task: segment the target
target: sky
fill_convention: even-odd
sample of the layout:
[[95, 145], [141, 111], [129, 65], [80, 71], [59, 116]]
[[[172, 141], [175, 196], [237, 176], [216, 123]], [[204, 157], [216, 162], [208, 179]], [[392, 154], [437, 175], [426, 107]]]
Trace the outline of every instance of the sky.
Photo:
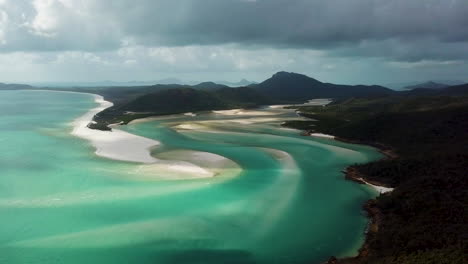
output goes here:
[[260, 82], [279, 70], [302, 73], [326, 82], [353, 84], [379, 84], [433, 80], [457, 80], [468, 81], [468, 0], [111, 0], [0, 0], [0, 82], [32, 83], [37, 82], [88, 82], [108, 80], [117, 81], [146, 81], [173, 78], [189, 81], [197, 80], [201, 81], [214, 80], [237, 81], [243, 78]]

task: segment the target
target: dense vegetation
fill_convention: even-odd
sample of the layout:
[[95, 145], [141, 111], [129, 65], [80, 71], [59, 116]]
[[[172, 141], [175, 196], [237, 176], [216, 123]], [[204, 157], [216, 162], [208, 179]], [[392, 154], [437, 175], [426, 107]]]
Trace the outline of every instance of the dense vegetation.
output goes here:
[[364, 263], [463, 263], [463, 257], [466, 252], [466, 245], [468, 230], [467, 222], [468, 218], [466, 211], [468, 198], [468, 186], [467, 181], [468, 155], [452, 153], [433, 153], [426, 157], [414, 158], [403, 157], [392, 161], [375, 162], [367, 165], [357, 166], [360, 172], [375, 179], [390, 179], [397, 187], [392, 194], [380, 196], [375, 204], [383, 216], [377, 233], [370, 233], [368, 240], [370, 250], [368, 258]]
[[394, 94], [392, 90], [378, 86], [370, 86], [360, 85], [354, 86], [323, 83], [307, 76], [294, 73], [279, 72], [264, 82], [246, 87], [232, 88], [211, 82], [207, 82], [192, 86], [184, 85], [158, 85], [142, 87], [118, 87], [82, 89], [80, 91], [94, 92], [102, 95], [108, 100], [113, 102], [115, 106], [100, 113], [95, 119], [99, 124], [92, 126], [96, 128], [105, 127], [105, 124], [120, 122], [126, 123], [134, 119], [148, 116], [221, 109], [242, 108], [255, 107], [264, 104], [284, 103], [297, 102], [301, 103], [312, 98], [325, 97], [370, 96]]
[[468, 158], [468, 97], [430, 96], [419, 97], [394, 96], [390, 97], [342, 100], [325, 107], [304, 107], [298, 108], [303, 114], [318, 121], [288, 122], [288, 126], [332, 134], [344, 139], [381, 146], [392, 147], [399, 157], [393, 159], [386, 159], [370, 163], [352, 166], [369, 181], [379, 182], [389, 186], [397, 187], [394, 192], [380, 196], [371, 204], [381, 216], [378, 222], [378, 232], [368, 234], [366, 257], [354, 259], [341, 260], [340, 263], [384, 263], [388, 264], [439, 263], [466, 263], [466, 257], [468, 228], [467, 224], [468, 190], [467, 178]]
[[373, 98], [369, 99], [363, 98], [353, 98], [339, 101], [325, 107], [309, 106], [298, 108], [303, 116], [314, 118], [319, 121], [286, 122], [286, 126], [302, 129], [316, 130], [325, 133], [332, 134], [338, 137], [367, 143], [376, 142], [396, 148], [400, 154], [410, 155], [427, 154], [426, 151], [450, 151], [462, 148], [466, 145], [466, 133], [468, 129], [466, 122], [466, 113], [468, 113], [468, 97], [431, 96], [423, 97], [401, 97], [391, 96], [393, 97]]
[[187, 88], [175, 88], [156, 92], [140, 96], [126, 103], [122, 103], [108, 109], [98, 114], [95, 119], [98, 123], [95, 128], [102, 127], [102, 124], [121, 123], [119, 122], [127, 123], [132, 120], [143, 117], [159, 115], [177, 114], [189, 112], [194, 112], [225, 109], [257, 107], [271, 102], [271, 101], [253, 89], [245, 87], [241, 88], [229, 88], [223, 87], [218, 89], [214, 88], [197, 89]]

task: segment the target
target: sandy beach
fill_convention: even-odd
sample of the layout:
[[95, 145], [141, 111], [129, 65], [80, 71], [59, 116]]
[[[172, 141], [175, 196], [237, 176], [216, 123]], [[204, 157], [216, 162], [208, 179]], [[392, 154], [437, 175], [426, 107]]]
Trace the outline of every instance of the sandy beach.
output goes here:
[[238, 116], [254, 116], [271, 115], [275, 115], [278, 113], [275, 113], [267, 111], [255, 110], [235, 109], [230, 109], [232, 110], [227, 110], [211, 111], [214, 113], [219, 115]]
[[105, 109], [113, 106], [113, 103], [104, 100], [102, 96], [94, 94], [69, 91], [45, 90], [32, 90], [30, 91], [41, 92], [43, 91], [50, 92], [82, 94], [87, 94], [93, 96], [95, 101], [99, 105], [73, 121], [72, 123], [73, 129], [71, 134], [89, 141], [96, 149], [95, 154], [102, 157], [111, 159], [131, 162], [148, 163], [156, 162], [157, 160], [150, 155], [150, 148], [160, 145], [160, 142], [128, 133], [115, 128], [113, 128], [112, 132], [92, 129], [88, 128], [88, 125], [92, 120], [95, 115]]
[[325, 138], [334, 139], [335, 137], [336, 136], [320, 133], [311, 133], [310, 136], [315, 137]]
[[372, 184], [366, 181], [362, 178], [357, 179], [361, 181], [365, 184], [373, 188], [380, 193], [386, 193], [391, 192], [395, 189], [393, 188], [385, 187]]
[[73, 121], [73, 128], [72, 135], [88, 140], [96, 149], [95, 153], [99, 156], [111, 159], [133, 162], [148, 163], [156, 162], [157, 160], [150, 155], [150, 148], [160, 145], [160, 142], [128, 133], [115, 128], [115, 127], [110, 131], [104, 131], [88, 128], [87, 126], [93, 119], [94, 115], [113, 105], [112, 103], [104, 100], [102, 96], [94, 95], [95, 101], [99, 106], [90, 110], [84, 115]]
[[[220, 175], [228, 164], [231, 170], [233, 166], [240, 172], [241, 169], [235, 163], [224, 157], [215, 154], [185, 150], [179, 152], [180, 157], [187, 156], [182, 154], [186, 152], [190, 154], [188, 156], [195, 158], [193, 164], [190, 159], [181, 159], [174, 157], [175, 160], [163, 160], [155, 158], [151, 154], [151, 149], [160, 145], [161, 142], [129, 133], [118, 129], [118, 125], [112, 125], [112, 131], [104, 131], [88, 128], [88, 124], [92, 121], [94, 115], [113, 105], [111, 102], [105, 101], [103, 97], [98, 95], [94, 95], [95, 102], [100, 105], [92, 109], [82, 116], [73, 121], [73, 126], [72, 135], [88, 140], [96, 149], [95, 154], [102, 157], [116, 160], [139, 163], [144, 163], [140, 165], [134, 170], [145, 179], [183, 179], [206, 178], [213, 177], [216, 175]], [[213, 170], [214, 166], [218, 169]]]

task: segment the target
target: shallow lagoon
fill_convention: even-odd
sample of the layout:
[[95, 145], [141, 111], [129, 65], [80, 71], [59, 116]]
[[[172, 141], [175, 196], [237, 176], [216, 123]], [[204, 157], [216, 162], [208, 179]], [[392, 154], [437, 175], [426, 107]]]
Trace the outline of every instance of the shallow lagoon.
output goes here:
[[0, 263], [264, 263], [318, 263], [333, 255], [343, 256], [355, 254], [363, 240], [363, 234], [367, 221], [361, 209], [362, 203], [376, 194], [367, 187], [344, 180], [341, 170], [350, 164], [378, 159], [380, 155], [370, 147], [347, 144], [331, 140], [300, 136], [298, 131], [280, 128], [281, 120], [295, 117], [294, 112], [277, 109], [267, 109], [239, 115], [207, 113], [196, 116], [171, 116], [122, 127], [126, 131], [160, 141], [164, 144], [152, 150], [154, 156], [160, 159], [184, 159], [188, 150], [214, 153], [230, 159], [242, 168], [242, 172], [221, 173], [213, 178], [190, 180], [170, 180], [147, 176], [152, 172], [147, 170], [142, 178], [141, 164], [109, 160], [95, 155], [93, 148], [88, 142], [70, 135], [72, 121], [95, 106], [92, 96], [83, 94], [23, 91], [0, 91], [0, 140], [2, 147], [0, 162]]

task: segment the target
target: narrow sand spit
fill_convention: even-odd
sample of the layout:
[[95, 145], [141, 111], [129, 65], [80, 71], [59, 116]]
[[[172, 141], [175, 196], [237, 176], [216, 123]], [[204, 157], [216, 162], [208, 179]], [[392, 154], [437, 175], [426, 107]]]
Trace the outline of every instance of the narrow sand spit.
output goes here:
[[335, 137], [336, 136], [320, 133], [311, 133], [310, 136], [317, 137], [325, 138], [334, 139]]
[[306, 103], [303, 105], [312, 106], [324, 106], [329, 104], [334, 100], [325, 98], [323, 99], [314, 99], [310, 100]]
[[268, 111], [255, 110], [235, 109], [230, 109], [232, 110], [227, 110], [211, 111], [214, 113], [220, 115], [236, 116], [240, 115], [239, 116], [245, 115], [243, 116], [253, 116], [272, 115], [276, 115], [277, 113], [268, 112]]
[[217, 130], [219, 130], [218, 127], [225, 127], [231, 125], [231, 126], [246, 125], [248, 125], [279, 122], [288, 118], [276, 117], [251, 117], [249, 118], [239, 118], [216, 120], [207, 120], [188, 122], [181, 122], [183, 123], [174, 122], [172, 127], [176, 130], [187, 130], [210, 131], [214, 132]]
[[96, 102], [100, 105], [90, 110], [85, 114], [72, 122], [73, 128], [72, 135], [88, 140], [96, 149], [96, 155], [111, 159], [134, 162], [145, 163], [152, 163], [158, 161], [150, 155], [150, 148], [160, 145], [160, 142], [135, 135], [116, 129], [111, 132], [91, 129], [86, 126], [92, 121], [94, 115], [114, 105], [112, 103], [104, 100], [102, 96], [94, 94], [69, 91], [43, 90], [32, 90], [30, 91], [45, 92], [57, 92], [64, 93], [87, 94], [93, 96]]
[[150, 155], [150, 148], [160, 145], [160, 142], [135, 135], [113, 128], [112, 132], [91, 129], [86, 126], [93, 120], [94, 115], [113, 105], [112, 103], [104, 100], [102, 96], [94, 95], [96, 103], [100, 103], [98, 107], [92, 109], [84, 115], [73, 121], [73, 127], [72, 135], [88, 140], [89, 140], [96, 149], [96, 154], [102, 157], [118, 160], [145, 163], [152, 163], [158, 161]]
[[381, 186], [374, 185], [366, 181], [362, 178], [360, 178], [358, 179], [367, 185], [373, 188], [377, 191], [382, 194], [385, 193], [391, 192], [395, 189], [394, 188], [390, 188]]
[[269, 105], [268, 108], [271, 109], [284, 109], [284, 107], [290, 106], [292, 105]]

